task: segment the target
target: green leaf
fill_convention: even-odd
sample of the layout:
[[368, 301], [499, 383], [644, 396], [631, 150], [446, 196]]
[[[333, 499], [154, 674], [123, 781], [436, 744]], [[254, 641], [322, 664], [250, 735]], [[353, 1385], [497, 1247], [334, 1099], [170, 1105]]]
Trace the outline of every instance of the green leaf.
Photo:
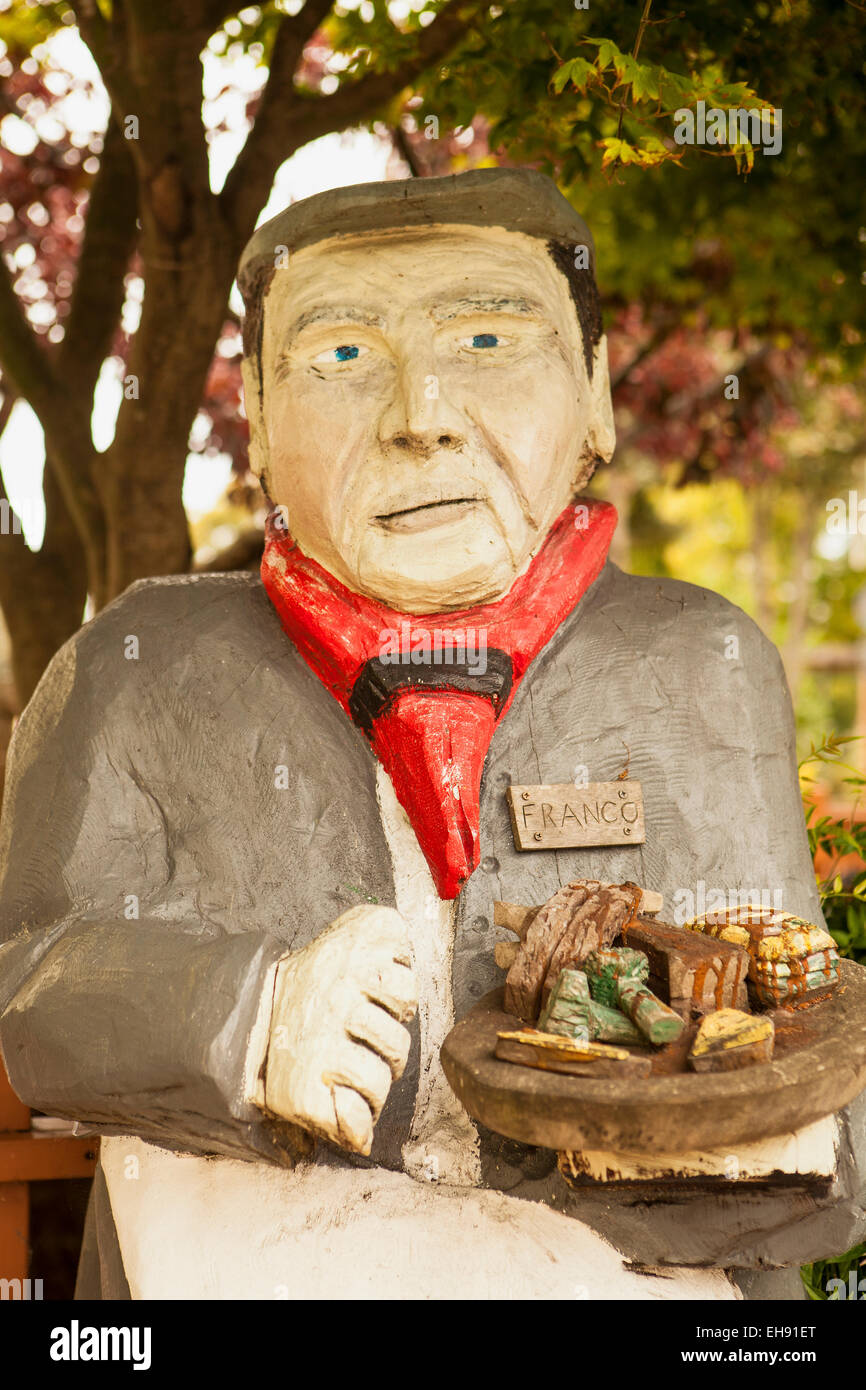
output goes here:
[[635, 78], [639, 73], [640, 69], [639, 65], [631, 55], [620, 55], [619, 59], [613, 64], [618, 78], [618, 83], [633, 83]]
[[624, 56], [613, 41], [605, 39], [598, 42], [598, 57], [595, 65], [599, 71], [604, 71], [612, 65], [617, 71], [617, 63], [621, 64]]
[[749, 141], [736, 143], [731, 149], [731, 153], [734, 159], [738, 172], [742, 172], [744, 165], [747, 172], [752, 171], [754, 164], [754, 149]]
[[572, 71], [575, 60], [569, 60], [561, 65], [554, 74], [551, 85], [554, 92], [561, 93], [571, 78]]
[[596, 70], [588, 61], [581, 57], [577, 57], [564, 63], [556, 72], [552, 80], [552, 89], [558, 93], [562, 91], [570, 80], [577, 89], [583, 90], [590, 78], [596, 75]]
[[635, 101], [639, 101], [647, 99], [658, 100], [660, 96], [660, 89], [657, 69], [652, 66], [635, 64], [637, 70], [632, 80], [632, 90]]
[[657, 77], [662, 101], [667, 108], [671, 109], [696, 103], [698, 96], [692, 81], [659, 66], [657, 70]]
[[608, 137], [599, 142], [604, 150], [602, 161], [602, 169], [606, 168], [616, 161], [624, 163], [631, 162], [630, 157], [631, 148], [622, 138]]

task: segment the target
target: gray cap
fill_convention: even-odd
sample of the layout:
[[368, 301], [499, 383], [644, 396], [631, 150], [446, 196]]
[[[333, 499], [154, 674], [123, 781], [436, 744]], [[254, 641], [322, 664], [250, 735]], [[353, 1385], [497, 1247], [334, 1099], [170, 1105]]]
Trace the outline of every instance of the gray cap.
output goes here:
[[294, 251], [323, 239], [389, 229], [463, 223], [476, 226], [494, 226], [566, 245], [587, 245], [594, 268], [594, 247], [589, 227], [548, 177], [534, 170], [519, 168], [489, 168], [443, 177], [365, 183], [330, 190], [299, 201], [256, 229], [241, 257], [239, 278], [242, 287], [274, 265], [278, 247]]

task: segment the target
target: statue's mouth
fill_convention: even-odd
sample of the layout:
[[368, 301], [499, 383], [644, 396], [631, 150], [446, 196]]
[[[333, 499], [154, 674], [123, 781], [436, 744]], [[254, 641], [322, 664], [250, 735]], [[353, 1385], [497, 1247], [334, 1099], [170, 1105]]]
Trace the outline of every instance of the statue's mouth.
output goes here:
[[450, 523], [463, 517], [477, 505], [480, 499], [476, 497], [461, 497], [454, 499], [435, 501], [377, 516], [375, 520], [380, 527], [389, 532], [409, 533], [430, 529]]

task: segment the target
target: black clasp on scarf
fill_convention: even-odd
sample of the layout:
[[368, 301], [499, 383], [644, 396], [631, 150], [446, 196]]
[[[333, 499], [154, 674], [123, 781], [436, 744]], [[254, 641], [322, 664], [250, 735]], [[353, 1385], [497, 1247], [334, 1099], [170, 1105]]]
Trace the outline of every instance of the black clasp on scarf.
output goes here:
[[436, 691], [444, 693], [470, 693], [489, 700], [498, 716], [508, 700], [513, 680], [511, 656], [499, 649], [489, 647], [486, 651], [486, 670], [483, 675], [471, 670], [466, 660], [450, 661], [444, 669], [426, 665], [421, 669], [386, 663], [377, 657], [368, 659], [354, 685], [348, 706], [352, 719], [369, 737], [372, 733], [374, 721], [388, 708], [398, 694], [407, 691]]

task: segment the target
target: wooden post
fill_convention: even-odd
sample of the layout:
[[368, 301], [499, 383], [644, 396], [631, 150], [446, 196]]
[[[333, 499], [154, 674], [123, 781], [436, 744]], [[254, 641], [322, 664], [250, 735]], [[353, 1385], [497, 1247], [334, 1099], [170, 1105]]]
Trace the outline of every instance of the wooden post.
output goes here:
[[29, 1274], [29, 1183], [36, 1180], [93, 1176], [98, 1152], [98, 1140], [66, 1134], [43, 1134], [32, 1131], [30, 1110], [14, 1093], [0, 1057], [0, 1279], [25, 1281]]
[[0, 1278], [23, 1281], [27, 1278], [29, 1259], [29, 1190], [26, 1182], [0, 1184], [0, 1272]]
[[[28, 1265], [29, 1218], [28, 1186], [25, 1181], [0, 1182], [0, 1278], [23, 1279], [27, 1277]], [[13, 1092], [0, 1058], [0, 1141], [8, 1136], [22, 1136], [30, 1131], [30, 1111]]]

